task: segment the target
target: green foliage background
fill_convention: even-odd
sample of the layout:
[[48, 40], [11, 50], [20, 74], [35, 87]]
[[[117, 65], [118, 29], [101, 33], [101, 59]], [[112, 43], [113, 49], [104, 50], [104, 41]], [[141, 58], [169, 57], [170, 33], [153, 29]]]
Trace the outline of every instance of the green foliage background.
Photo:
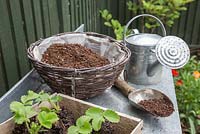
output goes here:
[[[182, 125], [186, 127], [183, 131], [193, 134], [200, 133], [199, 127], [200, 127], [200, 83], [200, 78], [195, 78], [193, 74], [196, 71], [200, 72], [200, 62], [194, 55], [190, 60], [188, 64], [187, 64], [181, 69], [177, 70], [179, 74], [179, 76], [175, 77], [174, 78], [175, 85], [177, 98], [179, 111], [181, 120], [183, 124]], [[180, 80], [182, 81], [182, 85], [175, 84]]]
[[[151, 14], [157, 17], [164, 23], [165, 27], [172, 27], [174, 23], [174, 21], [180, 17], [181, 10], [182, 11], [183, 11], [187, 10], [186, 5], [194, 0], [137, 0], [139, 1], [135, 2], [130, 1], [126, 3], [129, 11], [134, 13], [135, 15], [140, 14]], [[100, 11], [101, 15], [105, 22], [104, 21], [104, 25], [113, 29], [115, 35], [117, 40], [122, 40], [123, 36], [124, 25], [123, 25], [116, 19], [112, 18], [112, 14], [106, 9]], [[154, 19], [150, 18], [142, 18], [142, 19], [140, 23], [141, 27], [142, 25], [141, 32], [144, 32], [146, 28], [151, 30], [151, 32], [154, 32], [155, 28], [159, 26], [159, 25]]]

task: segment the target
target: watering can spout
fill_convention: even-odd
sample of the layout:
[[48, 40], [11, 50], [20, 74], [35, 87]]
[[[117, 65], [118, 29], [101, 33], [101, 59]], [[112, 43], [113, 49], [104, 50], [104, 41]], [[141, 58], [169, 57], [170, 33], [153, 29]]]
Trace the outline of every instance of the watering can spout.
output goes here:
[[147, 71], [147, 75], [150, 77], [154, 76], [158, 71], [158, 70], [162, 70], [162, 66], [157, 59], [156, 61], [148, 66]]

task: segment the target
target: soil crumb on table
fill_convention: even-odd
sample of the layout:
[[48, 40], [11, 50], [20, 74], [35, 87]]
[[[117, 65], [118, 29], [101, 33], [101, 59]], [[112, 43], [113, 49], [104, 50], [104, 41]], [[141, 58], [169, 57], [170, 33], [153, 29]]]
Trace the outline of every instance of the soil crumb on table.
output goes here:
[[165, 117], [166, 117], [172, 114], [174, 110], [173, 105], [168, 98], [164, 97], [165, 98], [158, 99], [154, 99], [144, 100], [139, 102], [139, 105], [146, 109], [146, 110], [151, 112], [152, 113], [153, 113], [158, 116]]
[[79, 44], [54, 44], [47, 48], [47, 49], [42, 56], [42, 62], [44, 62], [48, 64], [60, 67], [75, 68], [77, 69], [94, 67], [98, 67], [106, 65], [110, 63], [109, 60], [92, 51], [92, 50], [83, 46]]

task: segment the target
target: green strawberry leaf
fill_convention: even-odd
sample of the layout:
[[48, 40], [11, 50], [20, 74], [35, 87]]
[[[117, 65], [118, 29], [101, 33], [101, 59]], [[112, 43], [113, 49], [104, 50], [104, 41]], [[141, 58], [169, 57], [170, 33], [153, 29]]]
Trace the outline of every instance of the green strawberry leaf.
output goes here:
[[39, 113], [37, 117], [39, 121], [40, 124], [46, 128], [50, 129], [52, 127], [52, 123], [53, 125], [56, 121], [60, 120], [59, 119], [56, 113], [52, 112], [49, 112], [43, 111]]
[[93, 118], [98, 118], [103, 116], [103, 110], [99, 108], [91, 107], [93, 108], [89, 108], [86, 112], [86, 116], [87, 115]]
[[[28, 103], [30, 105], [32, 105], [33, 100], [39, 97], [39, 94], [38, 94], [34, 92], [29, 90], [28, 93], [28, 95], [24, 95], [21, 97], [21, 101], [23, 104], [27, 104]], [[30, 101], [32, 102], [29, 102]]]
[[105, 120], [102, 118], [104, 117], [100, 118], [96, 118], [92, 120], [92, 126], [95, 131], [99, 131], [101, 128], [102, 124]]
[[10, 108], [12, 112], [18, 112], [22, 110], [24, 106], [22, 103], [15, 101], [14, 101], [10, 104]]
[[55, 102], [53, 103], [58, 102], [59, 102], [63, 99], [58, 95], [53, 96], [51, 98], [51, 102]]
[[78, 130], [79, 132], [79, 128], [73, 125], [74, 126], [70, 126], [67, 131], [67, 134], [79, 134]]
[[36, 110], [35, 112], [34, 109], [31, 107], [33, 106], [27, 106], [23, 109], [26, 111], [24, 111], [26, 115], [27, 118], [30, 118], [37, 114]]
[[51, 112], [53, 110], [46, 107], [40, 107], [41, 112], [42, 111]]
[[76, 125], [80, 127], [83, 126], [87, 121], [89, 123], [91, 119], [91, 117], [84, 115], [80, 117], [79, 117], [76, 122]]
[[41, 128], [41, 127], [38, 123], [32, 122], [30, 128], [30, 133], [33, 134], [38, 133]]
[[27, 121], [29, 120], [24, 116], [17, 113], [14, 115], [14, 120], [16, 124], [22, 124]]
[[118, 123], [120, 120], [120, 116], [115, 112], [111, 110], [106, 110], [105, 112], [104, 110], [103, 116], [109, 121], [113, 123]]
[[92, 127], [90, 123], [89, 122], [85, 122], [85, 123], [81, 128], [80, 126], [79, 133], [84, 134], [90, 134], [92, 131]]

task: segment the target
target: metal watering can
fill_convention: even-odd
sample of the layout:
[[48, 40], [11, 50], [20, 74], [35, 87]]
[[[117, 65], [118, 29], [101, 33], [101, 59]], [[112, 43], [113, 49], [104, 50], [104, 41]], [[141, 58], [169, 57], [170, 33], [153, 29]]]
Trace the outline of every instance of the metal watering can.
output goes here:
[[[129, 82], [136, 84], [142, 85], [155, 84], [159, 82], [160, 82], [162, 74], [162, 67], [164, 66], [171, 69], [177, 69], [183, 67], [188, 61], [190, 56], [190, 52], [188, 47], [187, 45], [182, 39], [175, 36], [166, 36], [166, 31], [164, 26], [162, 22], [156, 17], [152, 15], [148, 14], [142, 14], [133, 18], [129, 21], [125, 27], [124, 32], [124, 41], [126, 45], [131, 51], [131, 56], [129, 62], [126, 67], [125, 72], [125, 79]], [[143, 33], [139, 33], [137, 29], [133, 29], [133, 34], [126, 36], [126, 33], [129, 26], [134, 20], [138, 18], [143, 16], [147, 17], [151, 17], [157, 21], [160, 25], [162, 31], [163, 37], [157, 34]]]

